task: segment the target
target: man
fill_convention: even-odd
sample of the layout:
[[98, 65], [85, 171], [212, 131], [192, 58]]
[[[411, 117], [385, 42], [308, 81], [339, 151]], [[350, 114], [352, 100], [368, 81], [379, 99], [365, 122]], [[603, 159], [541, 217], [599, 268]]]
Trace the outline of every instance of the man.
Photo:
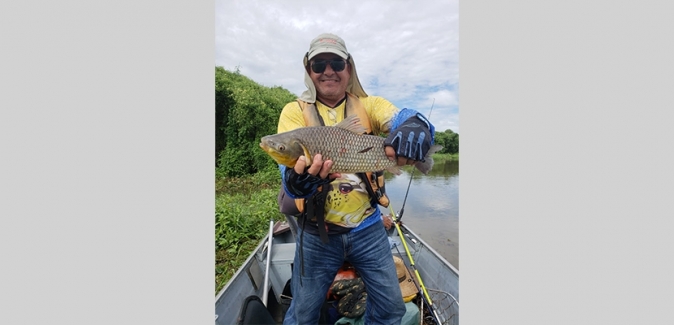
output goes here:
[[[383, 193], [383, 175], [358, 175], [331, 173], [332, 160], [323, 161], [320, 154], [315, 154], [309, 167], [303, 155], [293, 168], [280, 166], [285, 197], [280, 200], [295, 199], [300, 213], [297, 245], [291, 282], [292, 302], [285, 316], [284, 324], [317, 324], [326, 294], [338, 270], [346, 260], [350, 262], [362, 278], [367, 292], [366, 310], [364, 315], [366, 324], [400, 324], [405, 309], [385, 228], [377, 204], [388, 206], [388, 201]], [[400, 110], [384, 98], [367, 95], [359, 82], [353, 57], [349, 53], [343, 40], [334, 34], [321, 34], [311, 42], [309, 51], [304, 56], [306, 90], [296, 102], [289, 103], [283, 108], [278, 125], [279, 133], [306, 126], [335, 125], [348, 115], [356, 114], [367, 131], [373, 135], [388, 134], [385, 144], [386, 155], [400, 166], [423, 161], [433, 141], [434, 127], [424, 116], [412, 109]]]

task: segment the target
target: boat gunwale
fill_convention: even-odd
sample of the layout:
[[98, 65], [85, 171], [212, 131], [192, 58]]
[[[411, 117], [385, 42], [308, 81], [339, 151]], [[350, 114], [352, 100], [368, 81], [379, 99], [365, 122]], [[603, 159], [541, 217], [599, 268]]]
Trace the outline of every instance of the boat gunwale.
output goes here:
[[[232, 276], [228, 281], [226, 285], [219, 291], [215, 298], [216, 303], [224, 294], [224, 293], [238, 276], [240, 273], [244, 272], [245, 266], [250, 264], [256, 254], [258, 254], [263, 247], [267, 243], [269, 235], [267, 234], [260, 241], [257, 247], [255, 248], [244, 262]], [[418, 235], [405, 224], [400, 225], [408, 232], [436, 257], [444, 264], [448, 266], [452, 272], [459, 276], [459, 271], [450, 263]]]
[[419, 236], [406, 225], [402, 224], [401, 226], [407, 230], [411, 235], [415, 237], [415, 239], [419, 241], [422, 245], [424, 247], [428, 250], [444, 264], [446, 264], [450, 269], [453, 272], [457, 275], [458, 278], [459, 274], [459, 271], [441, 255]]
[[257, 247], [255, 248], [244, 262], [232, 276], [225, 285], [218, 293], [215, 298], [216, 304], [224, 294], [227, 289], [228, 289], [235, 279], [237, 279], [240, 275], [240, 273], [243, 273], [246, 268], [246, 266], [250, 264], [254, 258], [256, 254], [260, 252], [267, 243], [269, 235], [267, 233], [260, 241]]

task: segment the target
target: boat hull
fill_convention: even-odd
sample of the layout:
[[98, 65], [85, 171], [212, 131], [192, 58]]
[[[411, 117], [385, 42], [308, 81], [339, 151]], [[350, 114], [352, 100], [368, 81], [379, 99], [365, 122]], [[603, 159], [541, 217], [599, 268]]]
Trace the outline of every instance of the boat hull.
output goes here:
[[[449, 263], [417, 235], [405, 225], [401, 225], [401, 230], [404, 235], [404, 241], [409, 251], [409, 256], [402, 241], [394, 227], [389, 232], [389, 237], [392, 244], [392, 253], [401, 257], [407, 265], [411, 265], [410, 258], [414, 261], [414, 268], [409, 271], [417, 270], [426, 289], [433, 305], [443, 324], [458, 324], [459, 278], [458, 270]], [[236, 324], [238, 319], [241, 306], [246, 297], [253, 295], [262, 297], [264, 293], [264, 280], [267, 261], [267, 248], [268, 236], [264, 237], [260, 243], [230, 280], [216, 296], [215, 303], [215, 324], [220, 325]], [[291, 276], [291, 265], [295, 251], [295, 244], [293, 232], [287, 231], [273, 235], [269, 274], [268, 302], [267, 308], [280, 325], [287, 307], [288, 299], [283, 293], [286, 286]]]

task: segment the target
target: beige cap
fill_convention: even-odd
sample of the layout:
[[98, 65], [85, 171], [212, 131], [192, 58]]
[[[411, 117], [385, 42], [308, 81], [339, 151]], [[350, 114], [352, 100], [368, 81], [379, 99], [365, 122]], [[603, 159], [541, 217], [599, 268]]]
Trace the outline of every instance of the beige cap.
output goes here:
[[344, 42], [339, 36], [333, 34], [325, 33], [320, 35], [311, 41], [310, 48], [306, 55], [309, 61], [316, 55], [322, 53], [333, 53], [338, 55], [344, 59], [348, 59], [349, 55]]

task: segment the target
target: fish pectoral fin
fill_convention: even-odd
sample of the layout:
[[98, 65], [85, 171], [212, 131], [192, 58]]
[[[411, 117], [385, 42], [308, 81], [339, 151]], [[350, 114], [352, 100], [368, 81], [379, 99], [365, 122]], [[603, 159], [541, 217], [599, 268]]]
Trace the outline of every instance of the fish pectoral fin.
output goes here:
[[305, 145], [300, 144], [301, 147], [304, 153], [304, 155], [306, 159], [306, 166], [310, 166], [312, 163], [312, 156], [310, 152], [308, 150]]
[[352, 115], [348, 116], [343, 120], [339, 123], [334, 126], [338, 127], [349, 131], [358, 134], [362, 134], [366, 132], [366, 129], [360, 123], [360, 119], [355, 115]]

